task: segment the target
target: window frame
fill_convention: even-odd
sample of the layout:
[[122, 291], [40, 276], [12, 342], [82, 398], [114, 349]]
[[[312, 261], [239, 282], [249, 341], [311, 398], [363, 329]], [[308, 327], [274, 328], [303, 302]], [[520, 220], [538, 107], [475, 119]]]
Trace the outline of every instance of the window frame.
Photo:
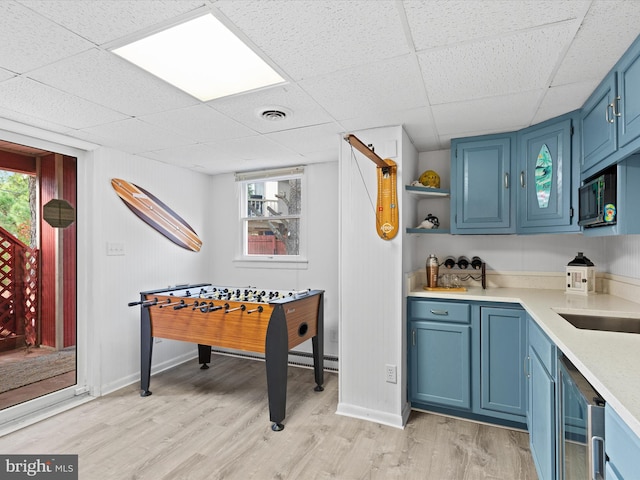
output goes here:
[[[306, 269], [308, 264], [307, 257], [307, 232], [306, 223], [308, 198], [306, 177], [304, 167], [293, 167], [285, 169], [235, 173], [238, 202], [238, 236], [236, 257], [234, 261], [237, 266], [255, 268], [281, 268]], [[247, 184], [271, 181], [289, 180], [296, 178], [300, 179], [301, 198], [300, 213], [296, 215], [288, 215], [283, 218], [299, 218], [298, 236], [299, 246], [298, 255], [256, 254], [247, 254], [248, 240], [248, 222], [257, 218], [247, 215], [248, 195]]]

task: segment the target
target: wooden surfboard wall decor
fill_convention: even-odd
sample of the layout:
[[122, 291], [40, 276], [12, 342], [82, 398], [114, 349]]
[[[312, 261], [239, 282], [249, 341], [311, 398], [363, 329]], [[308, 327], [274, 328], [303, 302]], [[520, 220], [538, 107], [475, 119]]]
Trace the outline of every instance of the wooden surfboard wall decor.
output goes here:
[[397, 165], [393, 160], [387, 159], [383, 159], [354, 135], [350, 134], [344, 137], [344, 138], [350, 145], [375, 163], [377, 168], [377, 183], [378, 189], [377, 194], [376, 217], [376, 230], [379, 236], [384, 240], [391, 240], [397, 235], [399, 227], [399, 214], [397, 194]]
[[156, 197], [142, 188], [125, 180], [115, 178], [110, 181], [113, 188], [128, 208], [137, 216], [150, 226], [174, 243], [185, 249], [197, 252], [201, 250], [202, 242], [189, 224], [181, 217]]

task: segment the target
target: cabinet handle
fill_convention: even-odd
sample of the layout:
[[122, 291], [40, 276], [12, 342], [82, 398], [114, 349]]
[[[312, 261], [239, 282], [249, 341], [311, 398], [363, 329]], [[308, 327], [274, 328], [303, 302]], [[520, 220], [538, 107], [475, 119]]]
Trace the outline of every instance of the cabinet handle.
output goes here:
[[526, 378], [529, 378], [530, 376], [528, 372], [528, 362], [530, 357], [529, 356], [525, 356], [524, 358], [523, 367], [523, 372]]
[[621, 117], [621, 113], [619, 107], [621, 98], [622, 97], [618, 96], [616, 98], [615, 96], [614, 102], [611, 104], [613, 108], [613, 112], [614, 116], [619, 117]]
[[612, 115], [611, 118], [609, 114], [610, 108], [613, 115], [614, 113], [614, 105], [615, 104], [611, 103], [607, 105], [605, 112], [605, 117], [607, 122], [610, 123], [614, 123], [615, 121], [615, 117], [614, 119]]
[[416, 331], [414, 328], [412, 331], [412, 346], [416, 346]]
[[507, 189], [509, 188], [509, 174], [507, 173], [505, 173], [504, 178], [504, 188]]
[[430, 312], [434, 315], [444, 316], [448, 316], [448, 311], [446, 310], [435, 310], [431, 309]]
[[[592, 463], [592, 480], [597, 480], [597, 478], [603, 478], [604, 473], [605, 469], [605, 442], [603, 438], [598, 436], [593, 436], [591, 439], [591, 446], [593, 454]], [[597, 450], [597, 444], [601, 447]], [[595, 454], [596, 450], [599, 454], [597, 455]]]
[[526, 187], [525, 186], [525, 172], [523, 171], [521, 171], [520, 176], [520, 183], [522, 188]]

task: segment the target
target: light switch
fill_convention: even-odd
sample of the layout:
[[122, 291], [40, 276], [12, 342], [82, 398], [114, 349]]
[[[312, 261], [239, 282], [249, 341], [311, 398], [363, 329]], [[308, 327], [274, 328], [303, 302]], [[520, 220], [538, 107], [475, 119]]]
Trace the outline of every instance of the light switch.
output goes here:
[[124, 243], [108, 242], [107, 243], [107, 256], [124, 256], [125, 254], [125, 248]]

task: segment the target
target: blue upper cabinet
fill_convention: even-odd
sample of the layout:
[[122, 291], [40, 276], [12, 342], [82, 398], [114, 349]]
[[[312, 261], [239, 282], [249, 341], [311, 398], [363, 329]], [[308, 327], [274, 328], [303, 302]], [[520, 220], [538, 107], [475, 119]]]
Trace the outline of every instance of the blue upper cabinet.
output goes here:
[[[519, 163], [518, 186], [518, 233], [567, 232], [576, 232], [580, 230], [575, 217], [572, 201], [577, 201], [574, 191], [578, 188], [578, 175], [572, 172], [572, 119], [570, 115], [565, 116], [522, 130], [518, 132], [518, 157]], [[577, 214], [577, 203], [575, 210]]]
[[[617, 69], [617, 80], [618, 89], [617, 108], [616, 115], [618, 115], [617, 120], [618, 148], [622, 149], [635, 140], [640, 140], [640, 42], [637, 41], [635, 45], [622, 58]], [[636, 149], [640, 147], [636, 142]]]
[[581, 119], [582, 131], [582, 145], [583, 155], [581, 171], [585, 172], [595, 166], [602, 160], [617, 150], [617, 138], [615, 124], [615, 113], [614, 109], [616, 93], [616, 74], [611, 72], [589, 98], [583, 107]]
[[585, 103], [582, 109], [581, 118], [583, 158], [581, 168], [581, 175], [583, 179], [590, 177], [609, 166], [640, 150], [640, 82], [640, 38], [639, 36]]
[[499, 233], [515, 233], [515, 191], [512, 179], [512, 162], [515, 157], [515, 134], [502, 134], [452, 140], [451, 149], [451, 233], [466, 234]]

